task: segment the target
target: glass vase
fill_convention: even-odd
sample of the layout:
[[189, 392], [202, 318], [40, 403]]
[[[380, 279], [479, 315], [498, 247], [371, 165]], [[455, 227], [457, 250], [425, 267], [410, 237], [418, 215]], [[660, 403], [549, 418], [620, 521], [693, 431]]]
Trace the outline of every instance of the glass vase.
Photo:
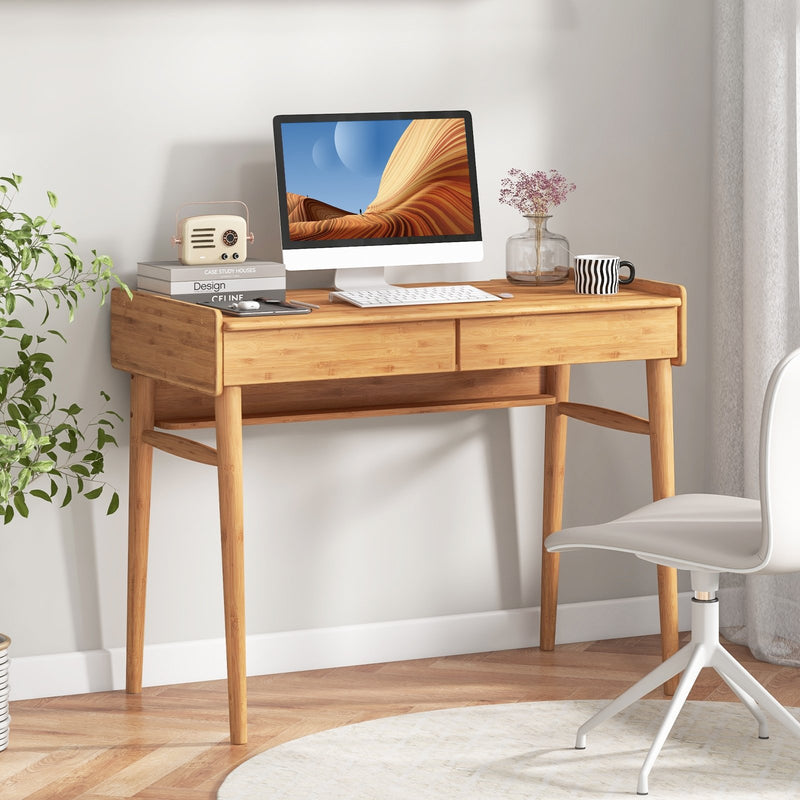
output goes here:
[[567, 279], [570, 262], [569, 243], [564, 236], [550, 231], [547, 226], [550, 215], [524, 215], [528, 225], [524, 232], [509, 237], [506, 244], [506, 274], [509, 281], [520, 284], [551, 285], [563, 283]]

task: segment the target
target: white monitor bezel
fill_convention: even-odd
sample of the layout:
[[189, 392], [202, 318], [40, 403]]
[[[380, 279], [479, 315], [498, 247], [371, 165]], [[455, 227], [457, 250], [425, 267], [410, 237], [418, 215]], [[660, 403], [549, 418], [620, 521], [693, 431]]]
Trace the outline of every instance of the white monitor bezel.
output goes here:
[[[378, 112], [332, 114], [287, 114], [274, 117], [273, 125], [282, 255], [286, 269], [292, 271], [328, 269], [344, 270], [412, 265], [466, 263], [481, 261], [483, 257], [483, 248], [471, 112], [462, 111]], [[289, 232], [282, 144], [282, 124], [294, 122], [387, 119], [411, 119], [416, 118], [459, 118], [464, 119], [473, 211], [473, 233], [459, 235], [378, 239], [302, 241], [292, 241]]]

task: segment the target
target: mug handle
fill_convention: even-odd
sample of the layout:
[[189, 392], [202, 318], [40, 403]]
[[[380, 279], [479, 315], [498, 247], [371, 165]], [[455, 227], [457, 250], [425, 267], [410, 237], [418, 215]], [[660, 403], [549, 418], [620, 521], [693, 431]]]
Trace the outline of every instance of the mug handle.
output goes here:
[[624, 267], [628, 267], [629, 271], [629, 274], [627, 278], [619, 277], [619, 284], [623, 285], [631, 283], [634, 279], [635, 275], [635, 269], [633, 264], [629, 261], [625, 260], [620, 260], [620, 268]]

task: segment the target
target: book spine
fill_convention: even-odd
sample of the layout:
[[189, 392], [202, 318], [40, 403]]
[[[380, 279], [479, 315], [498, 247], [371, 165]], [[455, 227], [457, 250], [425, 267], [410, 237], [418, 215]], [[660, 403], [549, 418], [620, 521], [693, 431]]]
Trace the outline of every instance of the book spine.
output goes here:
[[190, 281], [170, 281], [160, 280], [140, 275], [137, 278], [137, 288], [143, 289], [173, 296], [180, 294], [207, 293], [220, 293], [257, 290], [285, 289], [285, 276], [267, 278], [261, 277], [206, 279], [201, 279]]
[[192, 266], [187, 266], [177, 262], [139, 262], [138, 267], [138, 275], [159, 280], [168, 281], [210, 280], [254, 278], [262, 277], [267, 278], [285, 275], [285, 266], [277, 262], [247, 261], [236, 264], [223, 264]]
[[260, 298], [264, 298], [272, 300], [285, 300], [285, 289], [277, 289], [233, 292], [209, 293], [174, 294], [168, 295], [164, 293], [148, 291], [148, 293], [157, 294], [170, 297], [171, 299], [194, 303], [234, 303], [244, 300], [254, 300]]

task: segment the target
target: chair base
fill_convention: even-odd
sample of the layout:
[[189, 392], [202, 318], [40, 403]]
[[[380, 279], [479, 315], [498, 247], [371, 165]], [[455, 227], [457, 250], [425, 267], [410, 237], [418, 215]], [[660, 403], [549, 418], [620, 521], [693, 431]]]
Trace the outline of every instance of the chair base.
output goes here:
[[692, 603], [692, 637], [689, 643], [601, 710], [579, 728], [576, 739], [575, 749], [585, 749], [588, 731], [623, 710], [679, 673], [683, 673], [663, 720], [639, 773], [636, 794], [647, 795], [649, 774], [701, 670], [707, 666], [714, 669], [751, 713], [758, 723], [758, 738], [763, 739], [769, 738], [766, 711], [795, 735], [800, 736], [800, 722], [793, 716], [723, 648], [719, 641], [719, 608], [717, 598], [705, 599], [709, 593], [696, 591]]

